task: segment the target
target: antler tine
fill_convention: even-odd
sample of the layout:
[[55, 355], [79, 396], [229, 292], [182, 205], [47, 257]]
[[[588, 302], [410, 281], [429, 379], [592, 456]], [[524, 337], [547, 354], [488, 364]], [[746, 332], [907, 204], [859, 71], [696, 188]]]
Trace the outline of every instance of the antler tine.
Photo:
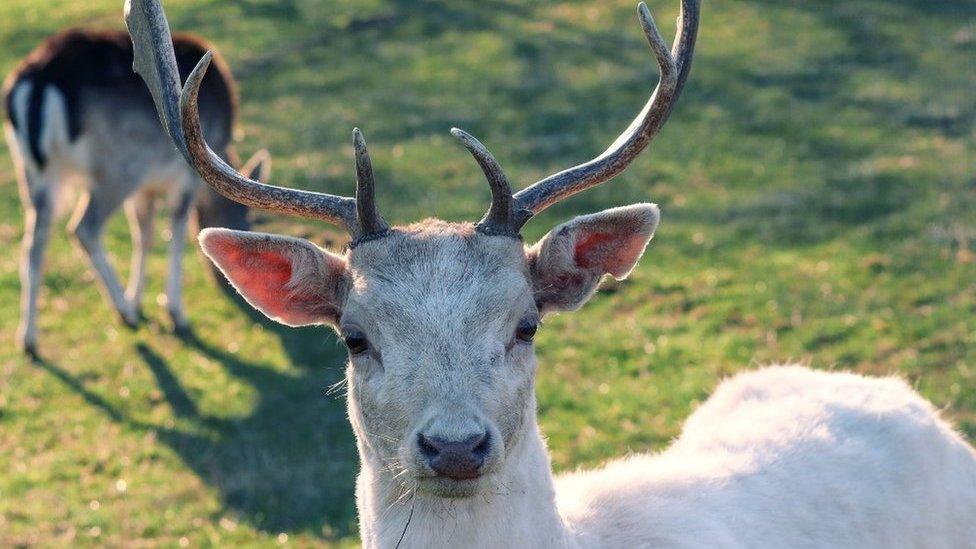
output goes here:
[[375, 203], [375, 186], [371, 161], [363, 134], [359, 128], [354, 128], [353, 134], [356, 163], [357, 183], [356, 200], [358, 224], [362, 235], [377, 236], [385, 234], [390, 229], [388, 225], [378, 212]]
[[700, 7], [699, 0], [682, 0], [677, 35], [670, 51], [660, 34], [645, 3], [641, 2], [638, 6], [639, 21], [660, 68], [660, 80], [649, 100], [630, 126], [601, 155], [587, 162], [546, 177], [514, 195], [516, 213], [513, 225], [518, 229], [534, 215], [551, 205], [572, 195], [610, 180], [621, 172], [644, 150], [667, 120], [689, 74], [697, 34]]
[[162, 124], [178, 149], [205, 181], [221, 194], [240, 203], [270, 211], [323, 220], [343, 227], [356, 239], [364, 235], [357, 220], [356, 202], [352, 198], [263, 184], [241, 175], [210, 149], [205, 141], [200, 122], [197, 100], [200, 85], [212, 58], [209, 51], [200, 61], [189, 77], [181, 93], [179, 84], [180, 79], [167, 20], [158, 0], [125, 0], [125, 20], [133, 41], [135, 57], [133, 67], [144, 79], [154, 99]]
[[476, 227], [482, 233], [493, 235], [518, 236], [518, 228], [513, 225], [513, 193], [509, 182], [498, 162], [481, 142], [466, 132], [458, 128], [451, 128], [451, 134], [463, 144], [476, 160], [487, 178], [492, 193], [492, 203], [484, 217], [479, 221]]

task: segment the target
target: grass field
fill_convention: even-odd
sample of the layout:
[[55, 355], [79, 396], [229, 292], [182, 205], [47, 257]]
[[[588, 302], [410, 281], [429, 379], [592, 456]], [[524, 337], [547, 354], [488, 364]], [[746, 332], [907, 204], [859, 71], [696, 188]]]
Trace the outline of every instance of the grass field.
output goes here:
[[[631, 280], [608, 287], [580, 312], [551, 318], [538, 337], [540, 413], [558, 471], [594, 464], [625, 452], [661, 448], [678, 433], [681, 422], [724, 376], [770, 362], [796, 360], [821, 368], [906, 376], [971, 438], [976, 438], [976, 47], [976, 2], [909, 0], [706, 0], [696, 64], [681, 103], [653, 148], [615, 182], [553, 207], [526, 228], [530, 241], [572, 216], [639, 200], [661, 204], [663, 225]], [[358, 464], [341, 394], [325, 391], [342, 377], [344, 353], [328, 329], [287, 330], [260, 321], [220, 293], [193, 249], [187, 252], [187, 304], [197, 335], [185, 341], [175, 337], [154, 297], [161, 292], [165, 242], [158, 242], [152, 261], [144, 327], [125, 330], [99, 294], [93, 277], [59, 224], [55, 228], [41, 304], [41, 364], [31, 364], [13, 349], [19, 287], [17, 269], [22, 217], [8, 153], [0, 151], [0, 313], [0, 544], [204, 545], [221, 543], [356, 544], [353, 483]], [[387, 218], [400, 223], [428, 216], [474, 220], [486, 207], [489, 193], [475, 164], [446, 131], [456, 124], [482, 137], [520, 186], [600, 152], [637, 112], [656, 76], [630, 0], [554, 2], [439, 0], [167, 0], [172, 28], [200, 32], [215, 41], [241, 81], [243, 153], [267, 146], [273, 154], [275, 182], [351, 194], [354, 173], [349, 130], [359, 124], [368, 136], [380, 185], [377, 196]], [[0, 6], [0, 70], [7, 71], [43, 37], [68, 25], [121, 26], [121, 0], [5, 0]], [[323, 242], [331, 233], [325, 225], [275, 219], [273, 229]], [[127, 273], [129, 242], [121, 215], [106, 236], [121, 272]], [[650, 6], [666, 36], [672, 33], [678, 0], [654, 0]]]

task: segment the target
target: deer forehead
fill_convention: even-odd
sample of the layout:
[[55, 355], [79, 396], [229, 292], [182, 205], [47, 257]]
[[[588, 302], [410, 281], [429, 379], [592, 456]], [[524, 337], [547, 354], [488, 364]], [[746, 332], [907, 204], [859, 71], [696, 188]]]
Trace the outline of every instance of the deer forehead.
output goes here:
[[[522, 315], [533, 305], [523, 246], [520, 240], [507, 237], [485, 235], [474, 230], [471, 224], [458, 224], [429, 220], [418, 224], [397, 228], [386, 237], [361, 244], [350, 251], [348, 259], [352, 281], [345, 318], [386, 328], [387, 335], [410, 339], [449, 333], [459, 337], [506, 326], [514, 316]], [[424, 326], [434, 327], [433, 331], [417, 330]]]

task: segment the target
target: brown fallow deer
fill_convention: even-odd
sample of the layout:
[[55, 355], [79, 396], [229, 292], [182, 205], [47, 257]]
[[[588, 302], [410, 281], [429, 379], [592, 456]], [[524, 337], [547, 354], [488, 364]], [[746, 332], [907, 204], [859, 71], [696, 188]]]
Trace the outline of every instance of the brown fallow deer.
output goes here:
[[[134, 50], [126, 32], [73, 29], [51, 36], [25, 57], [6, 79], [3, 89], [7, 141], [13, 157], [26, 219], [21, 264], [21, 319], [16, 341], [29, 355], [37, 355], [37, 301], [42, 282], [43, 259], [59, 196], [66, 197], [66, 185], [80, 189], [82, 195], [68, 226], [98, 276], [105, 294], [127, 326], [135, 326], [139, 320], [147, 257], [151, 247], [155, 208], [162, 199], [168, 201], [171, 221], [166, 299], [168, 312], [177, 330], [185, 330], [188, 325], [181, 298], [181, 263], [190, 217], [195, 204], [200, 227], [218, 226], [247, 228], [247, 207], [214, 193], [183, 160], [161, 127], [151, 97], [143, 82], [131, 71]], [[239, 165], [231, 142], [238, 113], [234, 80], [224, 61], [211, 54], [216, 70], [209, 72], [200, 85], [199, 101], [202, 130], [224, 160]], [[101, 241], [105, 222], [123, 204], [129, 220], [134, 251], [128, 285], [124, 290]], [[212, 46], [194, 35], [176, 35], [173, 46], [180, 75], [184, 78]], [[244, 173], [258, 179], [267, 168], [266, 152], [257, 154], [243, 168]]]
[[206, 181], [224, 195], [254, 207], [330, 221], [346, 228], [354, 238], [345, 253], [333, 253], [297, 238], [220, 229], [202, 231], [200, 245], [242, 295], [266, 316], [288, 325], [325, 324], [337, 329], [348, 349], [348, 408], [361, 459], [357, 495], [362, 541], [367, 548], [495, 547], [514, 548], [571, 547], [727, 547], [976, 547], [976, 453], [903, 381], [788, 367], [769, 368], [727, 380], [688, 420], [680, 438], [659, 455], [637, 454], [593, 471], [554, 476], [536, 418], [534, 336], [543, 315], [579, 308], [594, 292], [602, 276], [625, 277], [633, 269], [659, 222], [656, 205], [638, 204], [581, 216], [555, 228], [538, 243], [526, 247], [519, 231], [530, 218], [557, 201], [604, 182], [621, 172], [651, 141], [670, 114], [689, 73], [699, 19], [698, 0], [682, 0], [676, 41], [669, 50], [642, 3], [638, 17], [660, 68], [660, 83], [634, 123], [600, 156], [513, 192], [497, 162], [477, 140], [458, 129], [453, 131], [485, 171], [492, 193], [491, 207], [477, 224], [432, 220], [392, 228], [376, 210], [372, 169], [362, 134], [354, 130], [357, 182], [356, 198], [268, 186], [239, 175], [206, 145], [198, 117], [198, 88], [211, 59], [204, 57], [181, 92], [166, 21], [157, 0], [128, 0], [126, 21], [137, 45], [138, 69], [150, 85], [174, 142]]

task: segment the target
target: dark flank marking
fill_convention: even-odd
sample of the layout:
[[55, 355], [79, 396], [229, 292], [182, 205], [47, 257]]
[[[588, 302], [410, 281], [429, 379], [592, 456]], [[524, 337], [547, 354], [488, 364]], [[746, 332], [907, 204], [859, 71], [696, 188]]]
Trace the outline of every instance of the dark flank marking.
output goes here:
[[[132, 71], [133, 56], [131, 40], [125, 32], [70, 29], [49, 37], [23, 59], [8, 77], [3, 89], [6, 117], [18, 131], [26, 131], [31, 155], [39, 167], [43, 168], [48, 160], [41, 149], [40, 140], [42, 132], [43, 100], [46, 89], [52, 85], [63, 95], [67, 112], [69, 140], [74, 141], [83, 131], [82, 124], [85, 105], [80, 100], [83, 91], [93, 91], [101, 96], [117, 96], [130, 102], [134, 100], [149, 113], [155, 113], [152, 100], [141, 78]], [[223, 61], [218, 58], [214, 64], [218, 70], [209, 71], [201, 84], [200, 103], [207, 120], [219, 120], [226, 125], [222, 134], [231, 135], [236, 109], [236, 95], [232, 78]], [[178, 33], [174, 38], [174, 47], [181, 79], [185, 79], [205, 52], [212, 47], [200, 37]], [[13, 115], [12, 91], [18, 84], [27, 82], [34, 85], [28, 103], [26, 128], [21, 128]]]
[[42, 123], [42, 116], [44, 92], [46, 86], [36, 85], [32, 88], [28, 101], [26, 127], [26, 131], [28, 135], [28, 144], [31, 155], [37, 163], [42, 169], [47, 161], [40, 147], [40, 136], [43, 130]]

